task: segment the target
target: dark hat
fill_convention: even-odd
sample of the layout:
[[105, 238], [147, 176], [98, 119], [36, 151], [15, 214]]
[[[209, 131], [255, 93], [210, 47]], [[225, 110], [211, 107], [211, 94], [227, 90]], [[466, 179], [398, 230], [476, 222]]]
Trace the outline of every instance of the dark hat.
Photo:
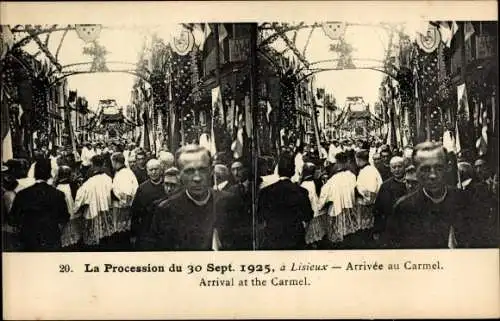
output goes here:
[[42, 158], [37, 160], [35, 164], [34, 173], [35, 179], [39, 179], [46, 180], [50, 178], [51, 176], [51, 163], [49, 159], [45, 158]]
[[304, 179], [308, 178], [312, 178], [314, 175], [316, 170], [316, 166], [314, 163], [310, 162], [306, 162], [303, 167], [303, 170], [302, 175]]

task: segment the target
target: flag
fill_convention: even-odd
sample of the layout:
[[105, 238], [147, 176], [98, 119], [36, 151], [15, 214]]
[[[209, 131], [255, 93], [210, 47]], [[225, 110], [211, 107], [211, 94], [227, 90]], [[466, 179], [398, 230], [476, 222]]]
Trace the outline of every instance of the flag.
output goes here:
[[451, 25], [452, 40], [454, 36], [457, 32], [459, 28], [457, 23], [454, 20]]
[[3, 91], [2, 89], [1, 106], [1, 114], [0, 112], [1, 120], [1, 127], [2, 143], [1, 158], [2, 162], [6, 162], [8, 160], [13, 158], [12, 138], [11, 133], [10, 126], [9, 109], [7, 101], [3, 96]]
[[457, 103], [458, 101], [457, 116], [465, 120], [469, 120], [469, 107], [467, 93], [466, 87], [465, 83], [458, 86], [457, 87]]
[[456, 123], [455, 130], [455, 150], [457, 154], [461, 152], [460, 132], [459, 129], [458, 124], [458, 120]]
[[194, 23], [193, 29], [192, 31], [196, 46], [197, 45], [201, 51], [202, 50], [203, 50], [204, 43], [206, 39], [205, 36], [205, 32], [204, 32], [202, 27], [201, 24], [196, 23], [195, 25]]
[[443, 140], [442, 138], [443, 146], [449, 152], [453, 152], [456, 154], [455, 142], [453, 138], [450, 130], [445, 130], [443, 134]]
[[212, 113], [211, 129], [210, 146], [209, 150], [212, 155], [215, 155], [217, 151], [216, 144], [215, 130], [214, 127], [216, 120], [216, 111], [220, 111], [222, 108], [222, 99], [221, 94], [220, 87], [216, 87], [212, 89]]
[[143, 125], [142, 127], [140, 147], [144, 149], [145, 150], [150, 150], [150, 136], [149, 129], [148, 124], [149, 126], [149, 121], [148, 112], [144, 110], [143, 117]]
[[466, 22], [464, 26], [464, 38], [466, 42], [475, 32], [474, 28], [471, 22]]
[[397, 136], [396, 129], [394, 121], [394, 113], [391, 109], [390, 114], [389, 121], [390, 121], [388, 129], [388, 134], [386, 144], [390, 146], [392, 147], [390, 148], [396, 148], [397, 146]]
[[14, 105], [18, 108], [19, 112], [18, 117], [19, 124], [22, 124], [21, 119], [22, 121], [22, 116], [24, 113], [24, 111], [21, 104], [16, 104]]
[[476, 147], [478, 150], [478, 154], [480, 157], [486, 155], [488, 146], [488, 139], [487, 130], [487, 126], [488, 125], [484, 124], [481, 131], [481, 135], [477, 141], [476, 143]]
[[270, 122], [270, 115], [273, 109], [269, 101], [266, 101], [266, 105], [267, 109], [266, 116], [268, 122]]
[[205, 23], [204, 30], [204, 39], [206, 40], [210, 35], [212, 31], [209, 24], [207, 23]]
[[441, 21], [439, 25], [439, 30], [441, 37], [442, 42], [449, 48], [450, 47], [453, 36], [453, 33], [448, 22]]
[[251, 138], [253, 137], [252, 128], [253, 124], [252, 123], [252, 115], [250, 102], [250, 98], [247, 96], [246, 95], [244, 100], [245, 108], [245, 121], [246, 127], [247, 137]]
[[222, 43], [223, 41], [228, 35], [227, 31], [223, 23], [219, 24], [219, 43]]
[[479, 120], [479, 124], [482, 125], [487, 125], [488, 115], [487, 109], [484, 107], [483, 102], [480, 102], [480, 106], [479, 111], [480, 109]]

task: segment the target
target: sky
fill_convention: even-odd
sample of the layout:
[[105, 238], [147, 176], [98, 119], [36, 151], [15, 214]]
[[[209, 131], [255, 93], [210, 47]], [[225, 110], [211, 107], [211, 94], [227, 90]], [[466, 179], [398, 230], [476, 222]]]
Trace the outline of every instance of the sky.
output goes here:
[[[371, 109], [377, 100], [379, 91], [379, 86], [384, 75], [378, 71], [358, 69], [359, 70], [339, 70], [323, 72], [316, 74], [316, 86], [325, 88], [326, 92], [333, 94], [336, 98], [338, 103], [342, 106], [347, 96], [363, 96], [365, 101], [370, 104]], [[383, 60], [386, 48], [388, 45], [388, 33], [381, 28], [373, 26], [361, 25], [351, 25], [347, 24], [344, 39], [348, 43], [354, 47], [353, 58]], [[305, 58], [310, 62], [314, 62], [324, 60], [337, 58], [337, 55], [329, 50], [331, 44], [337, 42], [327, 37], [321, 28], [318, 28], [313, 31], [305, 52]], [[296, 40], [296, 46], [301, 52], [306, 44], [310, 29], [304, 29], [299, 31]], [[354, 61], [355, 65], [359, 66], [370, 67], [378, 66], [379, 63], [371, 61]], [[326, 62], [321, 64], [315, 65], [315, 67], [335, 67], [336, 62]], [[272, 45], [283, 49], [284, 43], [279, 40]], [[289, 38], [293, 38], [293, 32], [288, 33]]]
[[[131, 25], [123, 26], [108, 26], [102, 30], [98, 42], [105, 47], [108, 52], [106, 56], [106, 61], [122, 61], [132, 63], [136, 63], [146, 38], [148, 34], [155, 33], [167, 41], [179, 26], [172, 24], [166, 24], [159, 26], [135, 26]], [[96, 109], [99, 99], [115, 99], [120, 106], [128, 106], [135, 76], [124, 73], [95, 73], [68, 77], [69, 89], [78, 91], [78, 95], [86, 97], [91, 109]], [[383, 74], [373, 70], [343, 70], [323, 72], [316, 75], [316, 86], [325, 88], [327, 93], [332, 93], [341, 105], [348, 96], [362, 96], [372, 107], [378, 96], [378, 90]], [[388, 42], [387, 34], [382, 29], [371, 26], [348, 25], [345, 34], [345, 40], [354, 47], [353, 58], [382, 59]], [[82, 53], [86, 43], [78, 37], [75, 31], [70, 31], [66, 35], [58, 57], [62, 65], [81, 62], [91, 62], [91, 57]], [[328, 38], [321, 28], [316, 28], [312, 34], [305, 53], [306, 59], [310, 62], [336, 58], [336, 54], [329, 51], [329, 47], [334, 41]], [[304, 29], [298, 32], [296, 43], [298, 48], [301, 52], [306, 44], [310, 29]], [[49, 43], [49, 50], [54, 53], [64, 32], [56, 32], [51, 35]], [[372, 66], [377, 63], [355, 61], [356, 65]], [[277, 49], [285, 45], [280, 39], [272, 43]], [[331, 67], [336, 64], [331, 62], [320, 64], [315, 67]], [[34, 50], [38, 49], [36, 45], [29, 44], [28, 49], [31, 45]]]
[[[158, 26], [136, 26], [130, 25], [124, 26], [120, 25], [106, 26], [101, 32], [98, 40], [99, 44], [104, 46], [107, 50], [106, 61], [120, 61], [136, 64], [146, 38], [150, 33], [155, 33], [166, 39], [177, 29], [177, 25], [165, 25]], [[68, 77], [68, 85], [70, 90], [77, 90], [79, 96], [83, 96], [88, 100], [90, 109], [96, 110], [100, 99], [115, 99], [120, 107], [130, 104], [131, 90], [136, 77], [126, 73], [94, 73], [75, 75]], [[82, 53], [86, 43], [80, 39], [75, 31], [69, 31], [65, 37], [58, 56], [58, 60], [63, 66], [69, 64], [92, 61], [91, 57]], [[49, 40], [49, 50], [55, 55], [64, 31], [53, 32]], [[38, 52], [38, 46], [32, 42], [24, 48], [33, 53]], [[121, 65], [119, 69], [123, 69], [125, 65]]]

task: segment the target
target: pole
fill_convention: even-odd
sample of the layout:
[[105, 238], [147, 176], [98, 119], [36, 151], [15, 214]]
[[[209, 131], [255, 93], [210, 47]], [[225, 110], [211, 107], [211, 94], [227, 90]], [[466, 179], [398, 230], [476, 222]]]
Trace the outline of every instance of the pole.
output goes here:
[[168, 70], [169, 75], [168, 80], [168, 91], [166, 99], [168, 102], [168, 115], [166, 123], [169, 144], [169, 148], [172, 152], [176, 150], [176, 147], [174, 146], [173, 133], [173, 107], [174, 107], [172, 103], [172, 82], [173, 78], [172, 65], [172, 61], [173, 55], [171, 49], [167, 52], [169, 53]]
[[[215, 72], [216, 87], [219, 87], [220, 97], [222, 98], [221, 78], [220, 73], [220, 53], [219, 32], [219, 24], [214, 24], [214, 28], [215, 48], [215, 55], [216, 59]], [[226, 123], [226, 115], [224, 105], [221, 99], [220, 103], [222, 108], [222, 115], [224, 128], [227, 128]], [[211, 139], [215, 139], [215, 136], [214, 138]], [[217, 148], [217, 143], [216, 146]]]
[[310, 97], [311, 97], [310, 101], [312, 113], [312, 120], [314, 128], [316, 141], [319, 154], [321, 151], [321, 147], [319, 133], [317, 121], [316, 112], [315, 102], [314, 97], [313, 82], [311, 79], [311, 93]]
[[180, 116], [179, 114], [180, 119], [181, 133], [181, 145], [183, 146], [185, 145], [185, 141], [184, 124], [184, 117], [183, 110], [181, 107], [180, 112]]
[[[238, 125], [239, 125], [237, 112], [236, 108], [237, 100], [236, 102], [237, 90], [237, 80], [238, 78], [236, 73], [233, 73], [232, 77], [233, 79], [232, 93], [233, 103], [232, 107], [233, 111], [233, 117], [231, 126], [232, 132], [232, 139], [236, 139], [238, 130]], [[236, 24], [232, 24], [233, 37], [235, 37], [236, 33]]]
[[257, 124], [258, 116], [258, 109], [257, 100], [258, 100], [257, 91], [257, 24], [252, 22], [250, 32], [250, 105], [252, 109], [252, 131], [251, 144], [253, 168], [252, 200], [253, 240], [253, 249], [256, 250], [258, 242], [257, 225], [256, 214], [257, 210], [256, 201], [257, 203], [258, 173], [258, 132], [255, 128], [255, 124]]
[[425, 105], [425, 109], [426, 127], [426, 141], [430, 141], [431, 137], [430, 120], [430, 107], [429, 103], [426, 103]]

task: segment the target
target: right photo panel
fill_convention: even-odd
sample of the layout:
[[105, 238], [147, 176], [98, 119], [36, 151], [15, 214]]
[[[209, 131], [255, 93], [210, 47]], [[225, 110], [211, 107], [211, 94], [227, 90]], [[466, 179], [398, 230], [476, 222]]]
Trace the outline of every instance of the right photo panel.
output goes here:
[[481, 21], [436, 21], [359, 23], [346, 21], [323, 22], [266, 22], [257, 24], [256, 88], [251, 88], [255, 103], [252, 147], [255, 187], [253, 192], [254, 249], [259, 250], [431, 249], [464, 248], [493, 248], [498, 246], [498, 107], [497, 22]]

